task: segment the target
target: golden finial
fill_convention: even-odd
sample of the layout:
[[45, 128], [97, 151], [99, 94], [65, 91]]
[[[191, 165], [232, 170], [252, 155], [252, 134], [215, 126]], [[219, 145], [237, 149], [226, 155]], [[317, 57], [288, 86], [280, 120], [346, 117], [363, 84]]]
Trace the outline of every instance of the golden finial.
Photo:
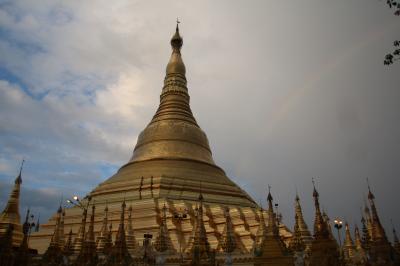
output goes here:
[[19, 174], [16, 179], [15, 182], [16, 185], [17, 183], [20, 184], [22, 183], [22, 176], [21, 178], [24, 163], [25, 161], [25, 159], [23, 159], [20, 166]]
[[270, 202], [272, 202], [273, 199], [270, 192], [271, 191], [271, 187], [268, 183], [268, 193], [267, 200]]
[[373, 200], [375, 198], [372, 192], [371, 193], [370, 183], [368, 177], [366, 178], [368, 189], [368, 198], [369, 200]]
[[313, 197], [315, 198], [319, 197], [319, 194], [316, 189], [315, 183], [315, 179], [313, 178], [312, 177], [313, 191]]

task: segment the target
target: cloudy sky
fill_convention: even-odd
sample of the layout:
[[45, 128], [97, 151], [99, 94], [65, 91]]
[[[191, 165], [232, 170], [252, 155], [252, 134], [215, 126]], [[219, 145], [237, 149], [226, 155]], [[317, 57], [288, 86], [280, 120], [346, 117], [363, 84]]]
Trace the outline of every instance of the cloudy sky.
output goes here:
[[29, 207], [45, 221], [56, 209], [62, 196], [66, 198], [74, 194], [84, 195], [112, 174], [130, 158], [137, 136], [150, 120], [157, 107], [170, 51], [169, 41], [174, 31], [176, 16], [180, 19], [184, 44], [182, 52], [186, 67], [192, 109], [200, 125], [208, 135], [215, 160], [233, 180], [248, 191], [256, 201], [265, 202], [267, 184], [272, 185], [272, 191], [287, 224], [293, 225], [293, 204], [296, 187], [302, 200], [306, 218], [311, 228], [313, 217], [311, 177], [315, 177], [321, 197], [321, 204], [331, 217], [340, 217], [352, 223], [359, 222], [363, 196], [367, 193], [366, 176], [370, 180], [383, 222], [389, 232], [391, 218], [400, 231], [400, 216], [398, 209], [400, 182], [400, 90], [400, 63], [388, 67], [383, 65], [384, 54], [392, 50], [392, 42], [399, 37], [400, 22], [382, 0], [330, 1], [129, 1], [39, 1], [0, 1], [0, 207], [3, 208], [22, 159], [26, 159], [23, 181], [21, 213]]

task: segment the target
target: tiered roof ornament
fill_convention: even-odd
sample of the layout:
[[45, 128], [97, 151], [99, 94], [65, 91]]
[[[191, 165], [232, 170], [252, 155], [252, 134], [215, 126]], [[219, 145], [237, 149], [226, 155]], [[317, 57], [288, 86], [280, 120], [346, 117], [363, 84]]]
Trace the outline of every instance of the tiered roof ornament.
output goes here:
[[121, 213], [119, 225], [115, 241], [113, 246], [111, 252], [107, 258], [107, 265], [128, 265], [132, 262], [132, 258], [129, 253], [127, 247], [126, 242], [126, 238], [124, 222], [125, 218], [125, 211], [126, 205], [125, 200], [124, 200], [121, 206]]
[[73, 245], [72, 234], [73, 236], [72, 228], [71, 228], [68, 234], [68, 237], [66, 243], [64, 247], [64, 254], [67, 256], [69, 256], [73, 254]]
[[77, 235], [74, 240], [74, 252], [75, 254], [79, 254], [82, 248], [84, 242], [85, 230], [86, 225], [87, 209], [85, 208], [84, 207], [83, 211], [80, 228], [79, 229]]
[[352, 239], [350, 231], [349, 225], [346, 221], [345, 226], [345, 237], [343, 250], [344, 252], [344, 258], [347, 263], [350, 264], [353, 262], [355, 254], [355, 248], [354, 243]]
[[23, 235], [22, 226], [20, 222], [19, 203], [20, 189], [22, 182], [22, 172], [24, 161], [23, 159], [20, 168], [19, 173], [15, 180], [13, 189], [11, 193], [7, 202], [6, 206], [3, 211], [0, 215], [0, 238], [6, 236], [11, 225], [13, 229], [12, 232], [12, 246], [17, 247], [21, 245], [23, 239]]
[[25, 223], [24, 221], [23, 228], [23, 240], [16, 253], [15, 265], [29, 265], [30, 263], [30, 257], [28, 243], [28, 236], [30, 232], [31, 228], [31, 224], [29, 222], [30, 213], [30, 209], [28, 207], [26, 214]]
[[315, 209], [314, 230], [314, 238], [312, 242], [311, 249], [310, 261], [309, 266], [321, 266], [340, 265], [339, 258], [338, 246], [335, 240], [331, 236], [327, 223], [324, 219], [321, 213], [319, 201], [319, 194], [316, 189], [314, 179], [313, 180], [313, 193]]
[[354, 243], [355, 245], [355, 252], [354, 261], [356, 264], [357, 265], [365, 265], [367, 261], [367, 255], [365, 249], [363, 248], [362, 241], [360, 235], [359, 229], [357, 225], [355, 225], [354, 237], [355, 239]]
[[100, 231], [100, 235], [97, 237], [96, 242], [96, 246], [99, 253], [104, 253], [104, 247], [106, 244], [109, 233], [108, 222], [108, 206], [106, 203], [106, 206], [104, 210], [104, 214], [102, 226]]
[[53, 235], [51, 239], [50, 244], [48, 248], [44, 254], [42, 258], [42, 261], [48, 265], [61, 265], [64, 256], [60, 240], [61, 240], [61, 238], [60, 233], [61, 233], [60, 229], [62, 216], [62, 209], [61, 205], [60, 205], [57, 212], [54, 231]]
[[261, 254], [262, 247], [264, 238], [266, 234], [267, 230], [267, 228], [264, 217], [263, 210], [260, 203], [260, 207], [258, 211], [259, 223], [258, 230], [257, 228], [256, 237], [253, 246], [253, 251], [255, 256], [260, 256]]
[[279, 234], [279, 230], [277, 224], [276, 215], [273, 209], [273, 199], [269, 189], [271, 188], [269, 185], [268, 197], [267, 195], [268, 205], [268, 222], [261, 246], [261, 250], [255, 254], [254, 263], [255, 266], [262, 265], [283, 265], [281, 266], [289, 265], [293, 265], [293, 258], [283, 242]]
[[128, 251], [132, 254], [136, 251], [138, 247], [136, 239], [134, 234], [132, 218], [132, 214], [133, 210], [131, 204], [128, 210], [129, 214], [128, 213], [128, 218], [126, 232], [126, 243]]
[[62, 208], [62, 212], [60, 220], [59, 232], [60, 238], [60, 246], [62, 250], [64, 250], [65, 244], [65, 233], [64, 226], [65, 212], [65, 208]]
[[76, 265], [88, 265], [88, 266], [92, 265], [94, 266], [98, 264], [98, 260], [94, 231], [94, 226], [95, 208], [95, 204], [93, 204], [92, 207], [92, 211], [88, 230], [85, 236], [84, 242], [81, 250], [76, 260]]
[[305, 222], [302, 211], [302, 208], [300, 203], [300, 199], [297, 193], [296, 192], [295, 205], [295, 221], [294, 232], [298, 231], [298, 236], [301, 240], [304, 245], [305, 250], [309, 250], [311, 246], [312, 238], [311, 234], [306, 223]]
[[198, 199], [199, 205], [197, 208], [197, 214], [194, 231], [193, 230], [194, 234], [191, 241], [192, 242], [192, 246], [190, 251], [191, 255], [191, 260], [190, 265], [211, 265], [213, 264], [212, 260], [214, 259], [211, 253], [210, 245], [208, 241], [207, 234], [204, 223], [203, 218], [203, 196], [200, 192]]
[[368, 183], [368, 198], [370, 205], [371, 209], [372, 229], [370, 248], [369, 250], [370, 258], [372, 264], [378, 264], [382, 262], [385, 263], [382, 265], [393, 265], [394, 262], [391, 245], [386, 236], [385, 230], [381, 224], [377, 211], [377, 209], [374, 201], [375, 197], [371, 190], [371, 189]]
[[226, 254], [230, 254], [234, 252], [238, 247], [237, 242], [237, 238], [235, 233], [234, 226], [232, 222], [232, 217], [231, 219], [229, 207], [225, 207], [225, 220], [226, 218], [225, 227], [223, 233], [222, 241], [221, 247], [222, 245], [222, 249]]
[[162, 209], [162, 213], [161, 222], [159, 226], [159, 231], [155, 241], [154, 246], [155, 250], [161, 253], [171, 253], [175, 252], [171, 239], [168, 232], [166, 212], [167, 208], [164, 203], [164, 205]]
[[366, 220], [363, 215], [361, 219], [362, 229], [362, 236], [361, 241], [363, 249], [367, 252], [369, 250], [371, 239], [370, 233], [368, 229]]

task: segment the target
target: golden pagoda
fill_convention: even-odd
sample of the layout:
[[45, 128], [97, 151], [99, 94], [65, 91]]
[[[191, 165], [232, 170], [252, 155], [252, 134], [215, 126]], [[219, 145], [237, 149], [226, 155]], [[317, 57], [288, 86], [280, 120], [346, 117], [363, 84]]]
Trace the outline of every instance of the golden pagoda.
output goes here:
[[355, 246], [351, 236], [349, 224], [346, 221], [345, 226], [345, 237], [343, 249], [344, 257], [345, 262], [350, 265], [353, 261], [355, 256]]
[[[227, 177], [223, 169], [215, 164], [207, 137], [194, 118], [189, 104], [190, 98], [188, 92], [185, 66], [182, 59], [181, 50], [183, 43], [178, 26], [171, 40], [172, 53], [166, 68], [166, 72], [158, 109], [147, 127], [140, 133], [131, 159], [112, 176], [97, 186], [81, 203], [89, 208], [95, 200], [96, 210], [94, 221], [94, 231], [96, 236], [100, 236], [97, 245], [99, 251], [107, 252], [111, 239], [116, 237], [116, 227], [109, 233], [107, 228], [111, 223], [118, 224], [121, 213], [120, 204], [124, 201], [132, 207], [128, 216], [132, 227], [127, 232], [134, 233], [133, 239], [139, 243], [143, 242], [145, 233], [157, 236], [162, 228], [163, 233], [169, 237], [174, 250], [190, 255], [191, 249], [190, 241], [197, 219], [198, 194], [202, 194], [204, 228], [211, 250], [217, 250], [223, 243], [226, 218], [226, 208], [229, 208], [230, 219], [235, 223], [234, 227], [237, 238], [237, 246], [245, 253], [249, 253], [252, 249], [259, 222], [256, 203], [248, 194]], [[64, 227], [72, 229], [72, 236], [75, 240], [74, 253], [79, 254], [84, 240], [87, 211], [74, 207], [65, 208]], [[40, 232], [33, 233], [29, 244], [41, 254], [47, 249], [58, 217], [54, 215], [46, 224], [42, 224]], [[286, 243], [293, 235], [284, 225], [280, 223], [278, 232]], [[175, 214], [183, 209], [188, 215], [183, 219], [176, 219]], [[164, 216], [163, 206], [168, 206]], [[181, 256], [176, 254], [176, 259]]]
[[24, 159], [21, 164], [20, 170], [18, 175], [15, 180], [13, 189], [11, 193], [5, 208], [0, 215], [0, 239], [6, 237], [6, 236], [10, 237], [9, 234], [11, 234], [11, 245], [18, 248], [21, 244], [23, 239], [23, 233], [22, 226], [20, 221], [19, 204], [20, 191], [20, 187], [22, 183], [22, 171]]
[[311, 244], [311, 253], [309, 261], [309, 266], [325, 266], [340, 265], [339, 254], [338, 246], [336, 242], [332, 237], [329, 227], [321, 212], [319, 202], [319, 194], [316, 189], [313, 181], [314, 188], [313, 193], [315, 208], [314, 233], [314, 238]]
[[384, 266], [394, 265], [394, 258], [393, 249], [390, 243], [387, 238], [385, 231], [380, 221], [374, 199], [376, 198], [371, 191], [369, 184], [368, 187], [368, 199], [370, 204], [371, 210], [371, 240], [369, 252], [371, 265], [377, 266], [386, 265]]
[[254, 262], [254, 266], [290, 266], [294, 264], [293, 256], [289, 251], [279, 235], [278, 227], [276, 223], [276, 215], [273, 210], [273, 199], [269, 190], [267, 200], [268, 198], [268, 223], [266, 228], [263, 228], [263, 233], [260, 245], [254, 250], [255, 255]]

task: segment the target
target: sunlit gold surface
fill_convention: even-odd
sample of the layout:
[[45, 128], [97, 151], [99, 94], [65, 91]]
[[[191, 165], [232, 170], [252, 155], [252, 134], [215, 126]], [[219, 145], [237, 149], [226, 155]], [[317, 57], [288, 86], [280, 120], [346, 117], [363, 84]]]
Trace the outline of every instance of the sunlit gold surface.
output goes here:
[[0, 215], [0, 237], [3, 237], [7, 232], [10, 226], [13, 228], [12, 235], [12, 246], [19, 246], [22, 242], [23, 237], [22, 226], [20, 222], [19, 205], [20, 186], [22, 182], [21, 171], [15, 180], [15, 184], [7, 202], [6, 206], [3, 211]]

